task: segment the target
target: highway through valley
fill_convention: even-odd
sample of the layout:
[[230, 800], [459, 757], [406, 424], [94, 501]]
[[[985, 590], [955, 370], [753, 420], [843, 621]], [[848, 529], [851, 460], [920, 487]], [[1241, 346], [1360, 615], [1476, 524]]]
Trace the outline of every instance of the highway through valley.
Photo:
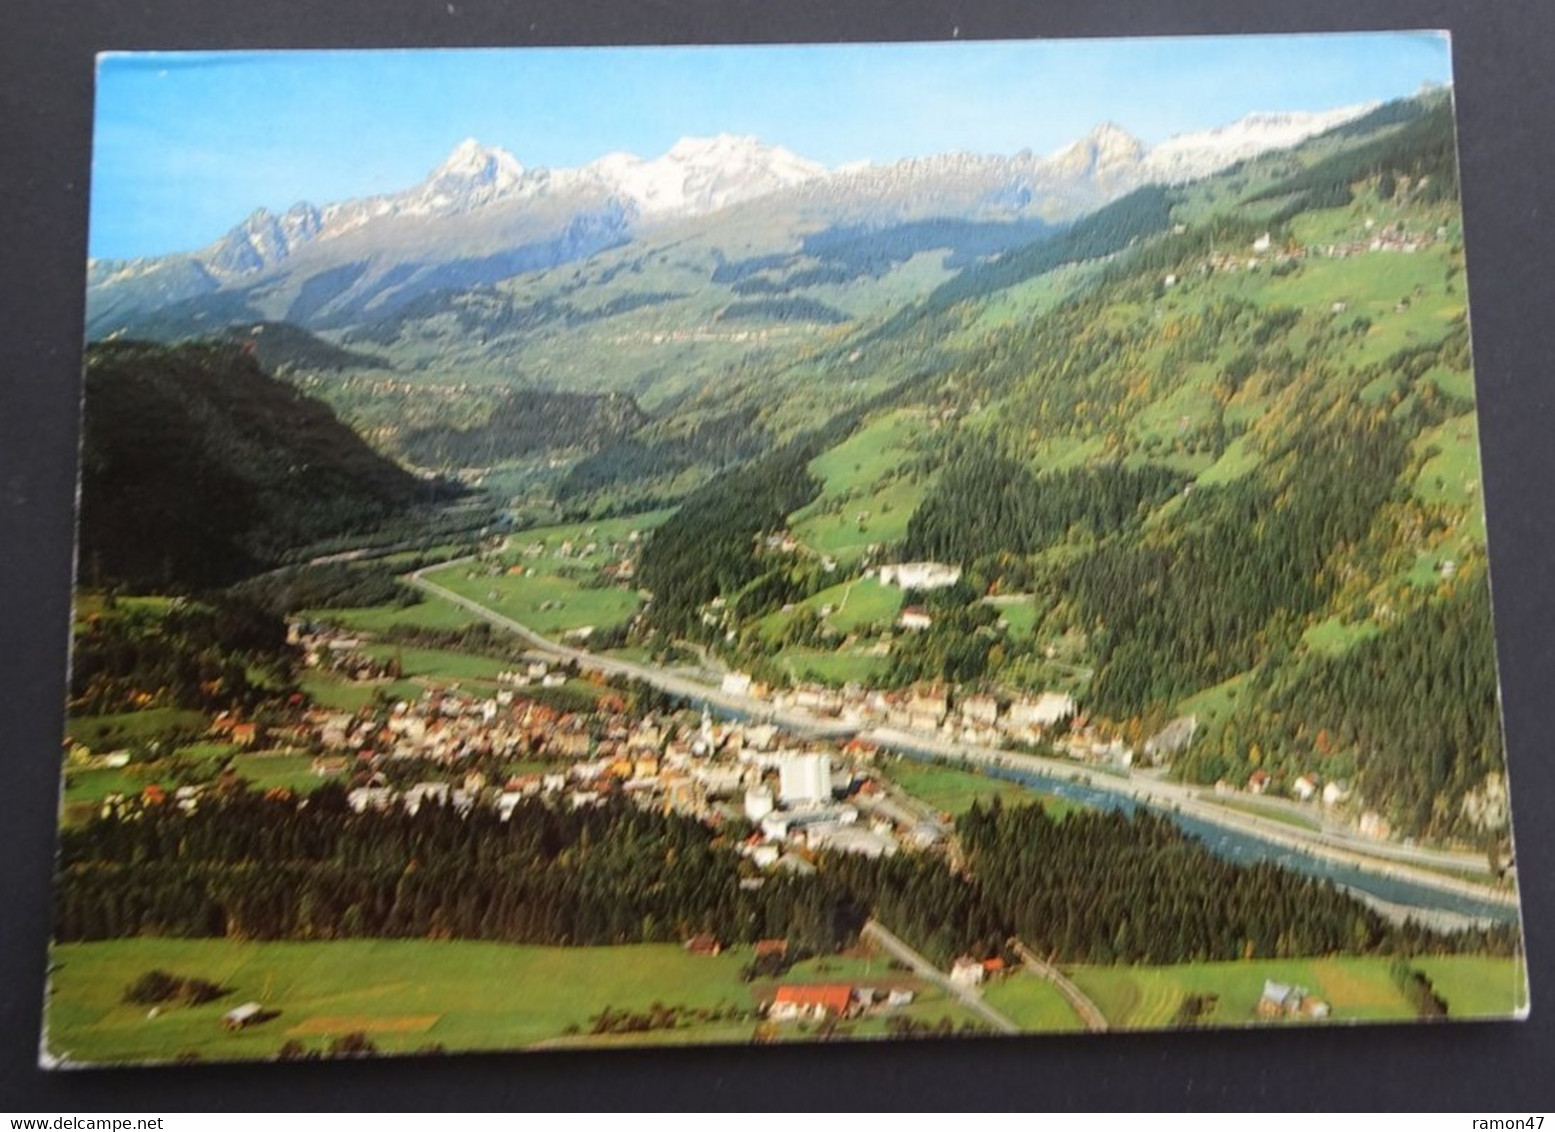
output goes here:
[[729, 692], [655, 665], [606, 656], [549, 639], [511, 617], [461, 595], [426, 576], [468, 562], [468, 558], [426, 567], [405, 576], [410, 584], [516, 635], [535, 651], [590, 671], [636, 679], [721, 713], [743, 719], [767, 721], [801, 735], [838, 741], [855, 736], [875, 745], [922, 758], [940, 758], [1016, 777], [1024, 775], [1113, 794], [1119, 799], [1185, 816], [1267, 845], [1457, 898], [1505, 915], [1516, 913], [1516, 893], [1477, 882], [1468, 877], [1489, 872], [1484, 855], [1371, 840], [1332, 829], [1312, 829], [1211, 802], [1203, 788], [1148, 775], [1110, 773], [1087, 764], [963, 743], [925, 734], [858, 725], [821, 717], [797, 707], [780, 707], [761, 698]]

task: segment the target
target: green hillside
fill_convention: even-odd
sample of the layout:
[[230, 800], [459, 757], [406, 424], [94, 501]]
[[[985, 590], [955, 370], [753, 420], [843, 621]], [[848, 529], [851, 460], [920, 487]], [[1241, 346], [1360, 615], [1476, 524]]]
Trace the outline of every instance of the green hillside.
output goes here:
[[237, 346], [192, 344], [173, 347], [133, 342], [94, 344], [87, 354], [80, 532], [80, 567], [83, 581], [94, 586], [116, 581], [138, 590], [164, 591], [220, 585], [278, 562], [287, 551], [324, 539], [362, 531], [428, 497], [427, 487], [367, 446], [322, 403], [265, 374], [254, 359]]
[[[893, 383], [869, 401], [694, 495], [647, 546], [642, 569], [656, 596], [649, 616], [665, 631], [701, 637], [753, 671], [782, 682], [790, 654], [891, 655], [869, 669], [871, 683], [940, 679], [1012, 694], [1023, 688], [1073, 687], [1087, 712], [1126, 734], [1145, 734], [1213, 689], [1238, 685], [1234, 709], [1216, 711], [1175, 773], [1206, 782], [1267, 771], [1277, 793], [1305, 773], [1346, 782], [1397, 831], [1474, 841], [1492, 834], [1482, 804], [1501, 761], [1459, 223], [1449, 102], [1435, 95], [1180, 190], [1120, 201], [1108, 223], [1084, 224], [995, 270], [979, 268], [814, 359], [835, 381], [872, 364]], [[876, 623], [866, 639], [830, 609], [872, 562], [926, 558], [960, 564], [964, 585], [927, 595], [933, 627], [907, 640]], [[1011, 294], [1083, 236], [1111, 258], [1080, 290], [1010, 317]], [[1019, 632], [981, 601], [996, 593], [1033, 594]], [[1147, 219], [1162, 204], [1172, 208], [1168, 224]]]

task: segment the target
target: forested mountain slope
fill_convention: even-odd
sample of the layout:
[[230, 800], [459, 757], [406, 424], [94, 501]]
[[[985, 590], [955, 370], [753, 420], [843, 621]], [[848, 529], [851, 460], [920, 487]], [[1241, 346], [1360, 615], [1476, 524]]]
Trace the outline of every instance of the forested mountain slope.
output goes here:
[[[870, 342], [876, 356], [921, 348], [927, 374], [834, 421], [831, 429], [712, 484], [657, 533], [643, 562], [662, 627], [722, 644], [736, 661], [781, 682], [817, 650], [859, 658], [890, 650], [872, 680], [941, 679], [1007, 694], [1057, 686], [1072, 690], [1091, 717], [1137, 742], [1178, 714], [1195, 714], [1202, 727], [1175, 771], [1206, 782], [1263, 772], [1278, 791], [1305, 774], [1351, 786], [1397, 830], [1477, 838], [1505, 820], [1501, 756], [1449, 101], [1438, 95], [1292, 156], [1253, 164], [1173, 195], [1171, 226], [1132, 235], [1074, 298], [1018, 316], [1021, 285], [958, 286], [956, 298], [905, 311]], [[909, 637], [888, 623], [834, 625], [819, 602], [877, 562], [925, 557], [963, 566], [963, 586], [926, 596], [933, 627]], [[687, 569], [686, 555], [712, 525], [728, 539], [721, 554]], [[788, 527], [781, 543], [757, 535]]]
[[371, 449], [324, 405], [269, 375], [241, 347], [215, 344], [160, 345], [119, 341], [91, 346], [87, 354], [79, 554], [81, 580], [94, 586], [116, 582], [144, 592], [218, 586], [277, 562], [286, 551], [325, 538], [362, 530], [428, 496], [430, 488]]

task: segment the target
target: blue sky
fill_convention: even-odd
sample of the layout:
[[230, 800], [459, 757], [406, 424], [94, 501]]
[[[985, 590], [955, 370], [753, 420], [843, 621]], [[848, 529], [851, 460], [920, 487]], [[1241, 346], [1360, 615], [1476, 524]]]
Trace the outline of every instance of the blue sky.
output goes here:
[[1112, 121], [1150, 143], [1263, 110], [1314, 110], [1411, 94], [1425, 82], [1450, 82], [1449, 43], [1438, 33], [1372, 33], [1344, 35], [830, 46], [342, 51], [111, 54], [99, 59], [91, 221], [91, 254], [113, 258], [193, 249], [211, 241], [258, 206], [281, 210], [300, 200], [322, 203], [416, 184], [466, 136], [507, 149], [528, 166], [576, 166], [616, 149], [656, 157], [681, 136], [749, 133], [828, 165], [963, 150], [988, 153], [1054, 150], [1103, 121]]

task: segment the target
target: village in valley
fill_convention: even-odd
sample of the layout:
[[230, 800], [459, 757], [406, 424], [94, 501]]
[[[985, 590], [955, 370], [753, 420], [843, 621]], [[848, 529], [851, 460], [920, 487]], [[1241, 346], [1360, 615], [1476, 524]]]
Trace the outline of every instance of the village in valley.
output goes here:
[[[1203, 86], [1237, 88], [1148, 143], [1081, 106], [1057, 150], [972, 154], [959, 134], [899, 161], [825, 164], [731, 114], [716, 137], [680, 136], [661, 157], [634, 157], [585, 114], [568, 140], [577, 168], [469, 138], [418, 182], [274, 214], [262, 207], [213, 242], [92, 261], [88, 301], [78, 552], [44, 1059], [58, 1065], [1152, 1030], [1508, 1017], [1528, 1008], [1493, 630], [1446, 45], [1363, 36], [1331, 48], [1399, 59], [1412, 81], [1339, 95], [1312, 69], [1311, 110], [1241, 111], [1247, 69], [1205, 48]], [[641, 71], [680, 82], [679, 55], [648, 50], [630, 67], [583, 49], [556, 64], [588, 97]], [[124, 96], [144, 60], [129, 54], [101, 67], [104, 106]], [[951, 44], [942, 62], [969, 90], [981, 84], [980, 46]], [[899, 83], [895, 48], [867, 47], [853, 61]], [[170, 91], [222, 71], [216, 60], [158, 77]], [[199, 99], [158, 126], [176, 152]], [[468, 60], [395, 55], [406, 74]], [[253, 197], [238, 143], [230, 192]], [[875, 123], [826, 149], [843, 154], [885, 128]], [[495, 91], [528, 62], [496, 56]]]
[[[640, 808], [680, 813], [716, 829], [749, 829], [736, 848], [748, 864], [741, 888], [760, 888], [770, 875], [815, 873], [817, 855], [836, 852], [875, 858], [904, 852], [933, 854], [953, 865], [958, 853], [953, 818], [902, 787], [896, 767], [903, 757], [855, 736], [844, 741], [805, 737], [768, 722], [715, 718], [706, 707], [674, 706], [641, 715], [629, 711], [618, 680], [581, 680], [576, 663], [560, 664], [537, 653], [520, 667], [499, 672], [490, 688], [433, 685], [416, 701], [379, 699], [353, 713], [303, 706], [288, 723], [265, 727], [224, 714], [214, 719], [211, 734], [263, 759], [313, 752], [308, 772], [321, 783], [341, 782], [351, 812], [416, 814], [424, 807], [445, 807], [460, 815], [484, 807], [506, 821], [525, 800], [572, 811], [623, 799]], [[1016, 941], [993, 957], [959, 956], [941, 972], [878, 924], [870, 924], [839, 981], [823, 959], [799, 982], [783, 981], [795, 958], [785, 938], [758, 940], [748, 949], [753, 1005], [739, 1012], [758, 1041], [836, 1032], [872, 1019], [893, 1036], [982, 1033], [1015, 1026], [984, 1004], [983, 993], [1022, 971], [1051, 981], [1085, 1027], [1106, 1029], [1101, 1011], [1071, 982]], [[1055, 692], [1001, 706], [992, 695], [968, 695], [953, 712], [944, 687], [893, 693], [801, 687], [775, 695], [732, 673], [720, 690], [799, 710], [819, 720], [886, 726], [924, 738], [940, 736], [983, 745], [1032, 748], [1064, 730], [1057, 749], [1117, 773], [1120, 743], [1089, 742], [1071, 697]], [[326, 625], [293, 621], [289, 638], [306, 663], [370, 688], [390, 682], [389, 665], [365, 655], [361, 637]], [[200, 785], [148, 783], [137, 795], [107, 794], [99, 816], [128, 821], [168, 806], [190, 815], [244, 784], [230, 771]], [[1254, 1008], [1256, 1020], [1324, 1020], [1331, 1007], [1305, 989], [1268, 980]], [[220, 1013], [229, 1034], [263, 1026], [281, 1014], [268, 1003], [249, 1001]], [[978, 1011], [955, 1026], [905, 1011], [927, 991], [929, 1003], [959, 1003]], [[572, 685], [590, 685], [597, 694], [592, 708], [567, 710], [534, 697]], [[884, 568], [919, 587], [955, 573], [935, 563]], [[715, 934], [697, 933], [682, 943], [687, 957], [719, 957], [729, 945]], [[1147, 749], [1191, 739], [1192, 720], [1178, 721]], [[95, 758], [77, 753], [82, 767], [123, 768], [128, 751]], [[631, 1014], [612, 1021], [607, 1010], [595, 1033], [633, 1024]]]

